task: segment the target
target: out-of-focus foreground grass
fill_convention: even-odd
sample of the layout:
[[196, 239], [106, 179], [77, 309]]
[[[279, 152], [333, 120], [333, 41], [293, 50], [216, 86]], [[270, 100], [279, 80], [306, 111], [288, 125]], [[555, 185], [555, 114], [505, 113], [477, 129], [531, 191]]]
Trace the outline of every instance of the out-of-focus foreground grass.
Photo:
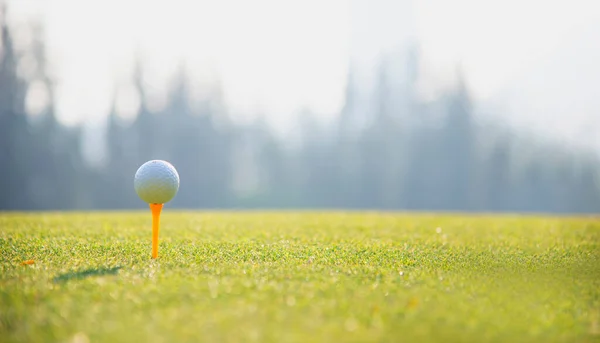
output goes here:
[[223, 213], [179, 212], [165, 209], [161, 222], [159, 259], [151, 260], [151, 225], [149, 213], [0, 213], [0, 342], [51, 342], [55, 341], [100, 342], [173, 342], [196, 341], [221, 342], [340, 342], [359, 341], [420, 342], [441, 341], [502, 342], [596, 342], [600, 340], [600, 223], [599, 219], [502, 216], [476, 216], [409, 214], [283, 212], [273, 213]]

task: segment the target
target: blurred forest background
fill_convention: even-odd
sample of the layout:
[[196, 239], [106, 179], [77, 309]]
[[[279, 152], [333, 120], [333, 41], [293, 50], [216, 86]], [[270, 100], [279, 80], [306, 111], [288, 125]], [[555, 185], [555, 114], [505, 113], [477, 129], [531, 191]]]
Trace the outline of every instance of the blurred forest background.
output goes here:
[[[418, 50], [409, 51], [403, 60], [410, 75], [401, 88], [390, 86], [388, 60], [382, 59], [373, 103], [369, 110], [357, 109], [354, 104], [356, 84], [350, 66], [343, 109], [334, 121], [323, 123], [309, 110], [299, 111], [293, 137], [275, 135], [263, 119], [242, 123], [232, 119], [218, 82], [207, 90], [211, 96], [192, 102], [184, 68], [174, 75], [167, 105], [157, 112], [147, 105], [143, 61], [138, 63], [133, 79], [142, 103], [136, 117], [124, 118], [112, 110], [106, 129], [106, 158], [99, 164], [88, 164], [82, 153], [82, 127], [64, 127], [56, 118], [53, 96], [54, 81], [47, 69], [42, 27], [34, 26], [35, 37], [27, 47], [14, 44], [14, 31], [1, 16], [0, 86], [0, 210], [128, 209], [146, 207], [133, 191], [133, 176], [140, 165], [149, 159], [164, 159], [173, 163], [180, 173], [181, 189], [169, 207], [198, 209], [231, 208], [321, 208], [409, 210], [499, 211], [571, 213], [600, 213], [600, 163], [597, 154], [591, 151], [570, 149], [557, 141], [541, 138], [488, 119], [484, 120], [474, 113], [468, 85], [460, 79], [442, 95], [433, 100], [423, 101], [416, 95], [419, 59]], [[48, 96], [47, 106], [35, 116], [27, 113], [28, 96], [40, 89]]]

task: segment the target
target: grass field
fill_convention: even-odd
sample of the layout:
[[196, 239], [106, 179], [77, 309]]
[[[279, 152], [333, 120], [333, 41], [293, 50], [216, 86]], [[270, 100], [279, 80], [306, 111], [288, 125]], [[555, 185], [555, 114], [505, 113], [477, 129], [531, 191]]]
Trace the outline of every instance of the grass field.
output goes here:
[[[600, 219], [503, 216], [505, 217], [355, 213], [221, 213], [177, 212], [166, 208], [162, 216], [160, 258], [151, 261], [151, 225], [149, 212], [129, 213], [90, 213], [0, 214], [0, 341], [5, 342], [320, 342], [600, 342]], [[23, 265], [25, 260], [33, 260], [33, 264]]]

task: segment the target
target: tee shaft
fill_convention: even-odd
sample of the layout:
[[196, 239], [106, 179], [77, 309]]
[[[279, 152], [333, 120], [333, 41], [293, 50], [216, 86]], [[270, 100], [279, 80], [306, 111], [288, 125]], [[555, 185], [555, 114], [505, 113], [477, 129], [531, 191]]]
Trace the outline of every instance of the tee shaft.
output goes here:
[[152, 214], [152, 258], [155, 259], [158, 257], [158, 249], [159, 235], [160, 217], [161, 211], [163, 207], [163, 204], [149, 204]]

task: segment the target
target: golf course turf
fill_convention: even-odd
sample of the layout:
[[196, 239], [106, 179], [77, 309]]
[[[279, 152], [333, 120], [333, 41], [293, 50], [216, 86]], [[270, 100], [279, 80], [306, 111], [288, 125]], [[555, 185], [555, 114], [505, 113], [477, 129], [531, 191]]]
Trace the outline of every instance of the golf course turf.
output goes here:
[[403, 342], [600, 342], [600, 220], [596, 218], [570, 218], [531, 216], [488, 216], [478, 215], [310, 212], [188, 212], [171, 210], [166, 206], [161, 219], [159, 259], [151, 260], [151, 217], [149, 211], [80, 213], [0, 213], [0, 342]]

